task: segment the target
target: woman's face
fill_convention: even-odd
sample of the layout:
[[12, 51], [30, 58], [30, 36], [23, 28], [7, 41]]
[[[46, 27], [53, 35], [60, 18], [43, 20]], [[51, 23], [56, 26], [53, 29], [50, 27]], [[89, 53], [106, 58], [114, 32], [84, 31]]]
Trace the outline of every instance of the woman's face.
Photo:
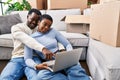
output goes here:
[[39, 20], [38, 25], [38, 31], [42, 33], [45, 33], [49, 31], [52, 24], [52, 23], [53, 22], [48, 19], [43, 19], [42, 21], [41, 19], [41, 23]]

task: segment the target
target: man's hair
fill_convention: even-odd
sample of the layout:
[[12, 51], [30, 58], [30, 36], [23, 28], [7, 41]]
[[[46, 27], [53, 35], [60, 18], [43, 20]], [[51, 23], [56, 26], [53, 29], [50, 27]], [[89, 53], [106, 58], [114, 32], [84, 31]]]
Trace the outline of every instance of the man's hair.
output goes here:
[[43, 14], [40, 18], [40, 21], [44, 20], [42, 19], [47, 19], [51, 21], [52, 23], [53, 21], [53, 20], [51, 16], [47, 14]]
[[32, 8], [34, 9], [29, 10], [28, 15], [32, 14], [33, 12], [37, 14], [38, 15], [42, 15], [40, 11], [38, 9]]

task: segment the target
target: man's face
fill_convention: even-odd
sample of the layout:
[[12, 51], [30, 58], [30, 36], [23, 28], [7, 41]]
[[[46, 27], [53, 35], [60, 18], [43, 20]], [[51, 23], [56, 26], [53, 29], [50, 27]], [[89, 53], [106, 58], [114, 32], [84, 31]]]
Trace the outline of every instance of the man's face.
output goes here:
[[27, 18], [27, 24], [30, 29], [34, 29], [37, 25], [38, 21], [40, 17], [40, 16], [33, 12], [33, 13], [28, 15]]

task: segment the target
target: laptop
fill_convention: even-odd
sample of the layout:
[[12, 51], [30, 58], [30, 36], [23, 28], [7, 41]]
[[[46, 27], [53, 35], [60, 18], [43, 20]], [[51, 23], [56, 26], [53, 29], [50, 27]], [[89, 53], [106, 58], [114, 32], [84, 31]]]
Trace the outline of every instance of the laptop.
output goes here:
[[65, 51], [56, 53], [55, 60], [52, 60], [44, 62], [45, 63], [49, 66], [49, 70], [53, 72], [56, 72], [64, 69], [72, 66], [78, 63], [83, 49], [81, 48], [77, 48], [79, 49], [74, 49], [70, 51]]

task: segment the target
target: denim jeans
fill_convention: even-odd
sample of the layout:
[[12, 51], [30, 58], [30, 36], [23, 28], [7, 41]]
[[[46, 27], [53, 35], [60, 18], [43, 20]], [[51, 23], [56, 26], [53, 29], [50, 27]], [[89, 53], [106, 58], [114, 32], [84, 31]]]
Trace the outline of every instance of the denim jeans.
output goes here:
[[69, 80], [90, 80], [89, 76], [88, 76], [85, 71], [81, 66], [79, 62], [78, 64], [77, 64], [66, 69], [65, 70], [66, 73]]
[[[67, 75], [67, 76], [61, 73], [62, 72], [57, 72], [55, 73], [45, 69], [41, 70], [35, 70], [26, 66], [24, 60], [24, 58], [14, 58], [10, 60], [10, 61], [4, 69], [1, 74], [0, 79], [1, 80], [20, 80], [23, 75], [25, 74], [27, 76], [27, 80], [90, 80], [88, 76], [89, 75], [86, 75], [85, 71], [81, 66], [80, 64], [75, 65], [64, 70]], [[36, 57], [33, 58], [36, 63], [41, 63], [40, 59]]]
[[89, 76], [87, 75], [85, 71], [81, 66], [79, 63], [78, 64], [68, 68], [64, 70], [66, 74], [67, 75], [65, 75], [60, 72], [52, 72], [48, 70], [40, 70], [34, 80], [90, 80]]
[[[13, 58], [11, 59], [3, 70], [0, 77], [0, 80], [20, 80], [25, 74], [27, 76], [27, 80], [32, 80], [33, 77], [37, 75], [37, 71], [33, 69], [26, 66], [25, 62], [23, 57], [18, 57], [20, 58]], [[41, 63], [41, 61], [36, 57], [34, 57], [34, 59], [37, 63]]]
[[[66, 69], [64, 69], [64, 73], [65, 72], [67, 76], [66, 76], [60, 72], [55, 73], [48, 70], [40, 70], [34, 80], [90, 80], [89, 76], [88, 76], [85, 71], [81, 66], [79, 62], [78, 64], [77, 64]], [[44, 59], [43, 54], [39, 54], [40, 56], [40, 58], [41, 56], [43, 60]]]
[[49, 71], [50, 70], [42, 69], [44, 70], [40, 70], [37, 75], [37, 76], [32, 79], [35, 80], [68, 80], [68, 78], [63, 74], [59, 72], [55, 72], [57, 73], [53, 72]]

